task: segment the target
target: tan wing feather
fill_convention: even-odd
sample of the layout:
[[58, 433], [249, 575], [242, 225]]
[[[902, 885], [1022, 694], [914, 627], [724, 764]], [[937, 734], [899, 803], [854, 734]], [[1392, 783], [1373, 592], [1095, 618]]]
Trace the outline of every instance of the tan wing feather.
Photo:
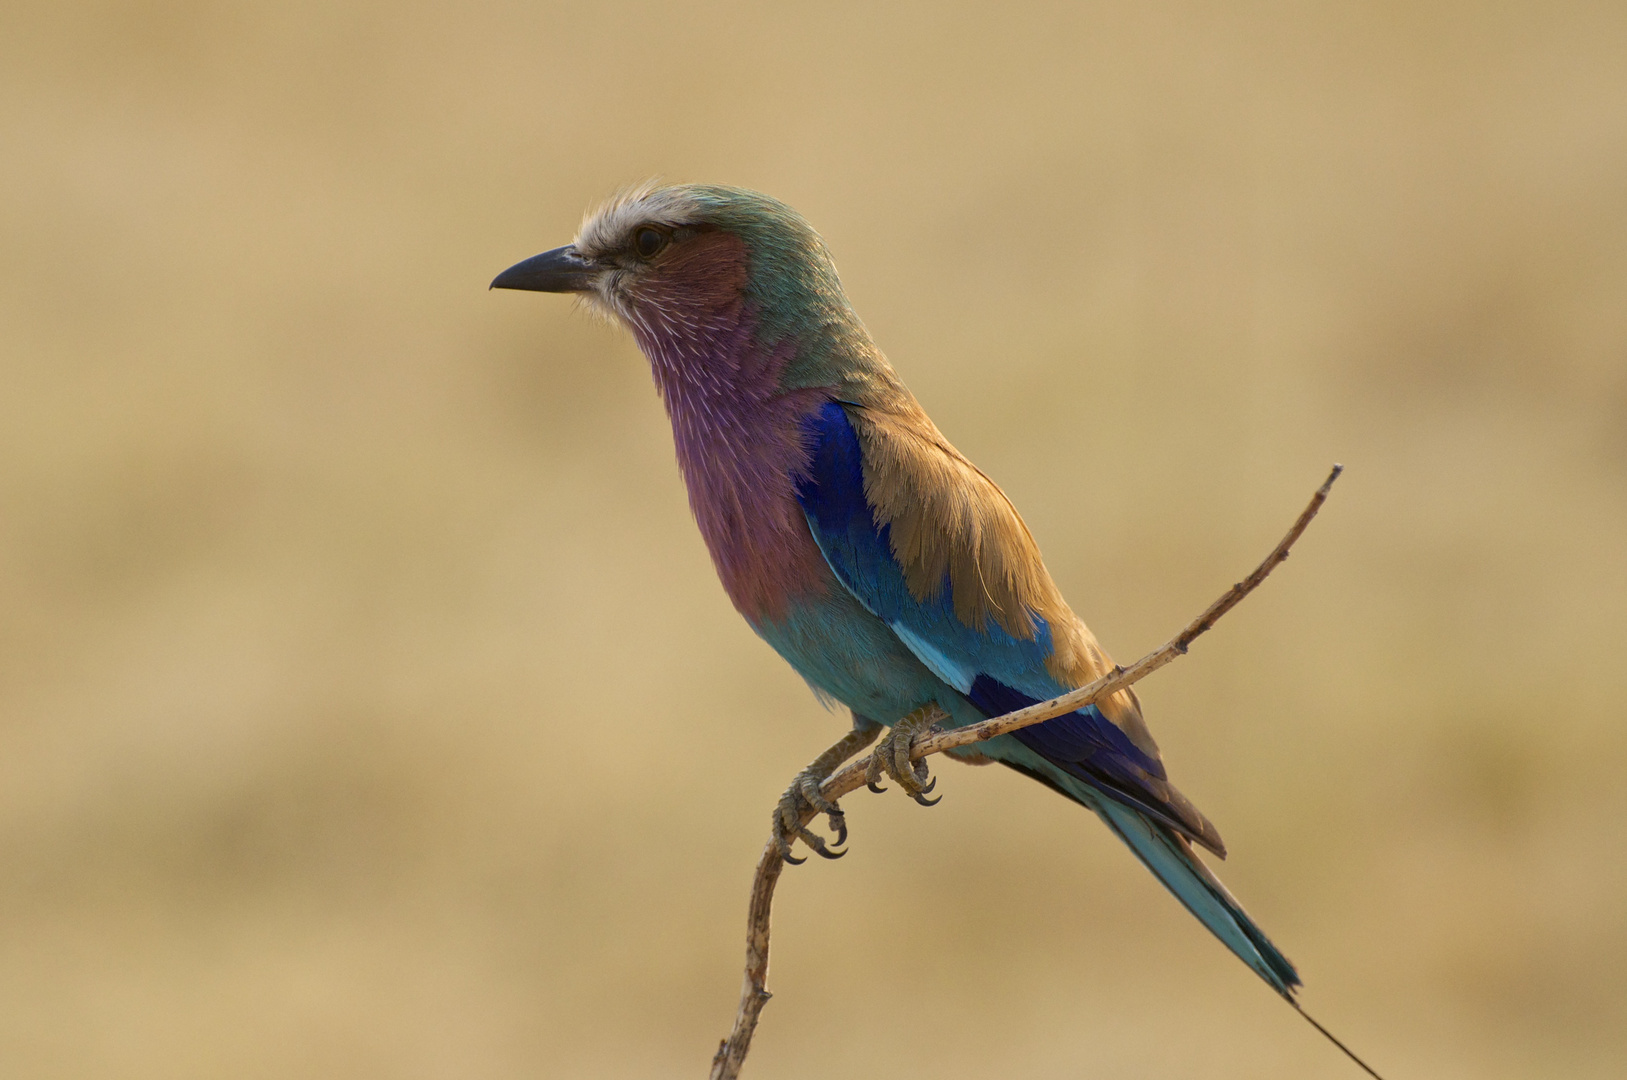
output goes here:
[[[1017, 510], [999, 487], [949, 443], [906, 389], [895, 382], [879, 387], [872, 383], [852, 421], [866, 460], [865, 491], [880, 523], [890, 526], [892, 547], [913, 596], [923, 600], [933, 598], [948, 580], [957, 617], [968, 627], [981, 628], [991, 619], [1014, 638], [1033, 640], [1038, 616], [1049, 625], [1053, 649], [1045, 665], [1053, 678], [1068, 688], [1080, 687], [1111, 670], [1114, 664], [1081, 619], [1069, 608], [1047, 571], [1037, 545]], [[1126, 689], [1099, 703], [1102, 713], [1155, 760], [1160, 756], [1133, 692]]]

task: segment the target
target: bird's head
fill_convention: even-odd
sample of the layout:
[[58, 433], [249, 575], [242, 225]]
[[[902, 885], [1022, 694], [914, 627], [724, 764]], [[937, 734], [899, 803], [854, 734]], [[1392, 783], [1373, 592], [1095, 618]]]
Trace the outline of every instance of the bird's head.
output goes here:
[[788, 335], [841, 323], [856, 324], [823, 241], [794, 209], [767, 196], [740, 188], [694, 185], [659, 187], [647, 185], [620, 194], [586, 217], [574, 242], [519, 262], [496, 277], [490, 287], [577, 294], [600, 311], [628, 325], [648, 354], [671, 347], [692, 353], [694, 339], [738, 330], [745, 321], [757, 342], [771, 345]]

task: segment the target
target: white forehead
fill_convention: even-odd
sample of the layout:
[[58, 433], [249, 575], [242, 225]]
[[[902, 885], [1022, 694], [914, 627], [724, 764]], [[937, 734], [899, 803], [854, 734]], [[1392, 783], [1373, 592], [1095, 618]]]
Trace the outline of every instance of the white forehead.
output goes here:
[[573, 245], [584, 254], [597, 255], [624, 247], [631, 231], [641, 224], [652, 223], [674, 226], [692, 223], [698, 218], [701, 207], [692, 193], [681, 187], [658, 187], [651, 181], [628, 189], [614, 196], [600, 207], [586, 215]]

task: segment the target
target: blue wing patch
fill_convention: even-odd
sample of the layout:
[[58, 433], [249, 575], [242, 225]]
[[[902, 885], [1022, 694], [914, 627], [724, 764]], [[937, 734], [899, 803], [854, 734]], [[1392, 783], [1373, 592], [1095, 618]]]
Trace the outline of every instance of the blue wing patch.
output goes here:
[[808, 475], [799, 479], [797, 495], [815, 539], [837, 577], [868, 610], [888, 624], [912, 648], [935, 674], [964, 693], [977, 673], [987, 672], [1020, 689], [1043, 699], [1065, 691], [1047, 673], [1043, 664], [1051, 649], [1049, 628], [1038, 618], [1033, 640], [1015, 639], [991, 619], [981, 627], [966, 626], [955, 613], [948, 575], [934, 596], [918, 599], [911, 594], [891, 547], [889, 527], [877, 525], [864, 492], [862, 451], [842, 404], [830, 401], [803, 422], [812, 454]]

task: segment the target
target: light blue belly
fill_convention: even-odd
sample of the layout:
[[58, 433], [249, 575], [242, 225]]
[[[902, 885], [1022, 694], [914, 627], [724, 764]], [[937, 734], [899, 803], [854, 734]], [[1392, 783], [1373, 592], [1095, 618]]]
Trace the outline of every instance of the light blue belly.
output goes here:
[[[888, 725], [922, 706], [936, 701], [953, 715], [969, 708], [964, 699], [923, 664], [888, 627], [833, 581], [825, 595], [800, 602], [793, 602], [784, 620], [755, 624], [754, 629], [816, 690], [829, 695], [866, 718]], [[955, 717], [958, 724], [977, 716]]]
[[[793, 604], [785, 620], [755, 624], [754, 628], [815, 690], [830, 696], [866, 718], [888, 726], [919, 707], [936, 701], [949, 715], [944, 727], [958, 727], [986, 719], [975, 707], [917, 658], [888, 626], [839, 586], [817, 600]], [[973, 753], [1008, 762], [1045, 777], [1088, 806], [1097, 805], [1093, 792], [1043, 759], [1008, 734], [950, 754], [957, 757]]]

